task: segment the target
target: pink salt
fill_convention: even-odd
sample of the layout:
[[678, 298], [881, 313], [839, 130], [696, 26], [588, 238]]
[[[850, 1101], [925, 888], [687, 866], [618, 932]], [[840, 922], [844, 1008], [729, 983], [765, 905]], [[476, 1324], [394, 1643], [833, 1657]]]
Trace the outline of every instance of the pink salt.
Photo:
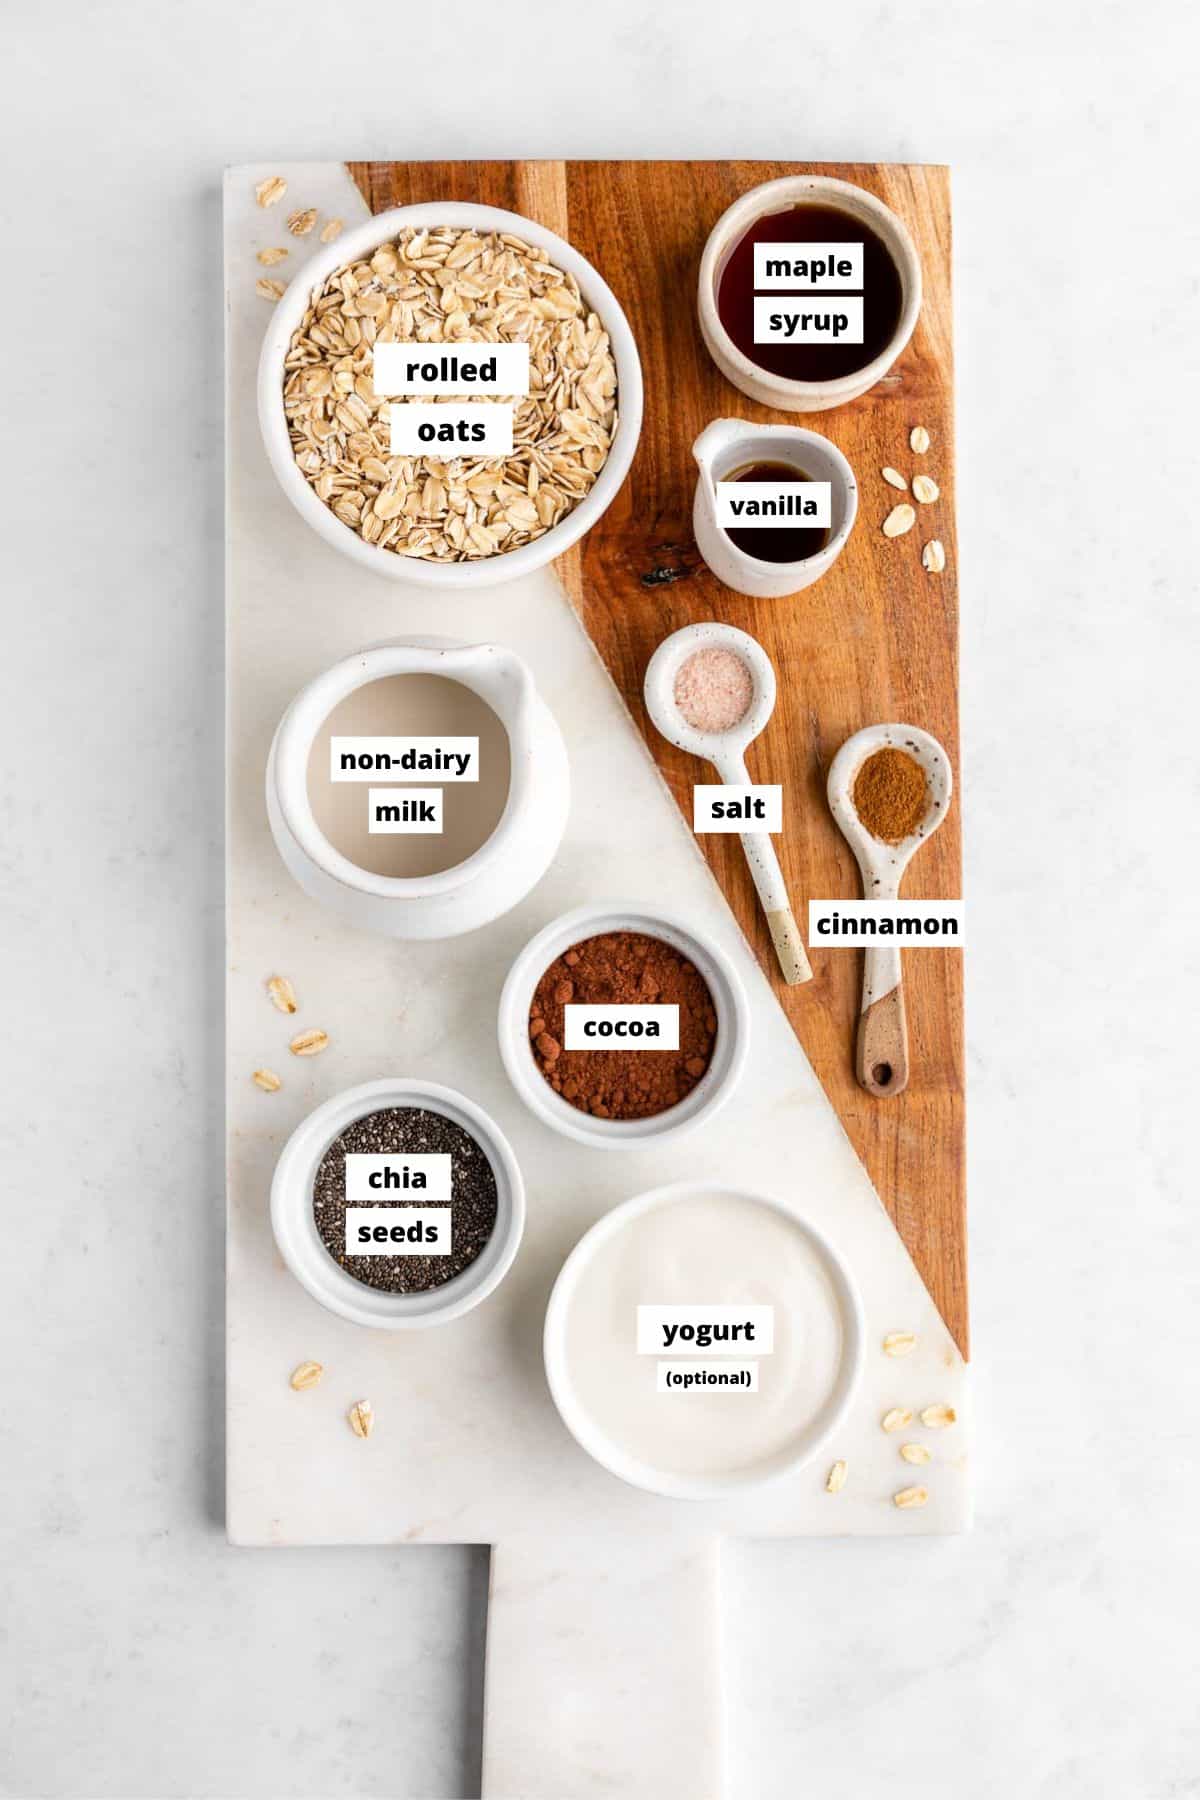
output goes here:
[[697, 731], [715, 733], [729, 730], [745, 716], [753, 698], [753, 679], [745, 662], [734, 652], [726, 648], [712, 647], [698, 650], [686, 659], [677, 673], [674, 689], [675, 703], [687, 723]]

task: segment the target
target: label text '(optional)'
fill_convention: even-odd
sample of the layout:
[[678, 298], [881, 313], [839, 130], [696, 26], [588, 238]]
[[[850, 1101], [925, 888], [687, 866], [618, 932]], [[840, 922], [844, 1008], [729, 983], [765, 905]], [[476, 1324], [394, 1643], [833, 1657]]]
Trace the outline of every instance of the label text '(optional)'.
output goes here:
[[717, 1363], [706, 1363], [695, 1361], [659, 1361], [656, 1370], [656, 1393], [700, 1391], [722, 1388], [751, 1392], [759, 1390], [759, 1366], [758, 1361]]
[[624, 1049], [679, 1050], [679, 1005], [567, 1004], [564, 1008], [564, 1048], [569, 1051], [620, 1047]]
[[964, 903], [960, 900], [899, 900], [893, 901], [809, 900], [809, 945], [856, 948], [864, 945], [897, 943], [908, 948], [964, 945]]

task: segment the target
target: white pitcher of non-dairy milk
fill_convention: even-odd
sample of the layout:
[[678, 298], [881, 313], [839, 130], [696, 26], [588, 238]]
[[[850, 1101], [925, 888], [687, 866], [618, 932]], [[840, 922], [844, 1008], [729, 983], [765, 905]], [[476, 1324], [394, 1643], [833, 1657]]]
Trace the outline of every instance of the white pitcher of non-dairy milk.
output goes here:
[[[815, 582], [832, 566], [850, 535], [857, 513], [857, 484], [848, 461], [830, 440], [813, 431], [790, 425], [760, 425], [736, 419], [719, 419], [710, 424], [691, 446], [699, 469], [693, 512], [694, 535], [703, 560], [720, 581], [733, 590], [752, 597], [775, 598], [795, 594]], [[734, 527], [721, 522], [718, 503], [723, 484], [737, 484], [753, 502], [756, 490], [781, 494], [801, 482], [828, 485], [828, 523], [814, 528], [761, 518]]]
[[355, 923], [402, 939], [446, 938], [474, 929], [508, 911], [534, 887], [555, 855], [566, 824], [569, 801], [569, 764], [561, 735], [523, 660], [502, 646], [423, 637], [371, 647], [347, 658], [311, 681], [292, 701], [277, 729], [267, 762], [266, 795], [270, 828], [285, 865], [307, 894]]

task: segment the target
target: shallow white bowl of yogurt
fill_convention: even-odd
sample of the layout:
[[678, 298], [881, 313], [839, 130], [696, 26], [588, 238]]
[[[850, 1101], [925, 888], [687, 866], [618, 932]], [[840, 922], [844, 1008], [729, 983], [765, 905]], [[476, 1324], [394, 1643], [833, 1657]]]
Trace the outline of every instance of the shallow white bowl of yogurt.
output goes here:
[[[673, 1498], [718, 1499], [794, 1472], [815, 1457], [838, 1429], [854, 1397], [864, 1361], [865, 1331], [862, 1304], [850, 1272], [832, 1245], [807, 1219], [778, 1199], [698, 1181], [656, 1189], [618, 1205], [587, 1232], [566, 1260], [551, 1294], [544, 1327], [544, 1359], [550, 1391], [563, 1421], [582, 1448], [611, 1473], [635, 1487]], [[701, 1345], [694, 1336], [652, 1350], [645, 1341], [665, 1308], [757, 1321], [757, 1334]], [[730, 1370], [756, 1363], [755, 1388], [717, 1385], [661, 1386], [660, 1368]], [[764, 1309], [769, 1309], [774, 1345], [762, 1354]]]

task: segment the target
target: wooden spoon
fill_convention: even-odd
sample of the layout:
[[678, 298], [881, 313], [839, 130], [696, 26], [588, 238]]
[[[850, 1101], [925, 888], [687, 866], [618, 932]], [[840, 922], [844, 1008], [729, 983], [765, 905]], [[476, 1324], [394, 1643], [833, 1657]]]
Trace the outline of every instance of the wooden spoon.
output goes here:
[[[941, 823], [949, 807], [953, 784], [949, 757], [933, 736], [910, 725], [893, 723], [867, 727], [848, 739], [834, 758], [826, 789], [832, 813], [858, 860], [865, 898], [877, 900], [897, 900], [903, 875], [911, 859]], [[909, 1079], [909, 1053], [899, 940], [865, 948], [862, 1003], [857, 1042], [856, 1077], [862, 1087], [877, 1098], [901, 1093]], [[889, 746], [909, 754], [925, 770], [928, 786], [928, 809], [917, 831], [897, 844], [886, 843], [869, 833], [854, 808], [853, 791], [858, 772], [872, 754]]]

